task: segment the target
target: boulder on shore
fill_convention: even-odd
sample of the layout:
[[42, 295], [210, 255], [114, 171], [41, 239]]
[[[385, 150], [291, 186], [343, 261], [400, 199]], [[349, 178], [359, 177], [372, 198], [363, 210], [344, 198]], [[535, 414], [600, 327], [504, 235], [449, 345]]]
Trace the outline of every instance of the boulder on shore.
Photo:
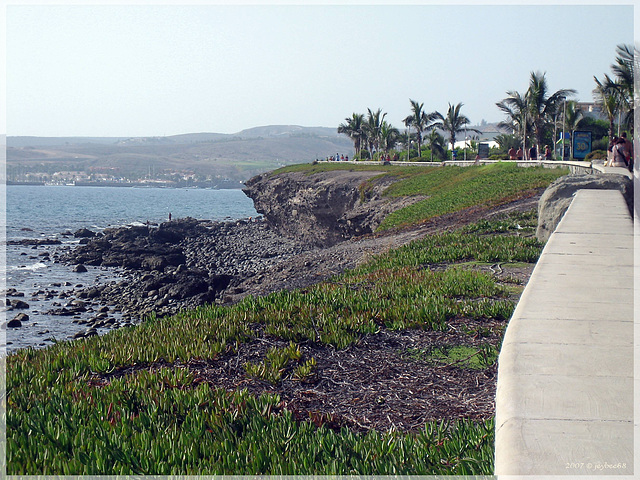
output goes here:
[[30, 308], [29, 304], [21, 300], [11, 300], [7, 299], [6, 301], [6, 305], [11, 307], [11, 309], [26, 309]]
[[557, 226], [571, 203], [575, 192], [582, 189], [595, 189], [620, 190], [631, 212], [633, 212], [633, 183], [631, 179], [625, 176], [616, 174], [586, 174], [584, 175], [569, 175], [561, 177], [555, 181], [545, 190], [538, 203], [538, 224], [536, 236], [541, 242], [546, 242]]
[[86, 228], [81, 228], [74, 232], [73, 236], [76, 238], [91, 238], [96, 236], [96, 233]]

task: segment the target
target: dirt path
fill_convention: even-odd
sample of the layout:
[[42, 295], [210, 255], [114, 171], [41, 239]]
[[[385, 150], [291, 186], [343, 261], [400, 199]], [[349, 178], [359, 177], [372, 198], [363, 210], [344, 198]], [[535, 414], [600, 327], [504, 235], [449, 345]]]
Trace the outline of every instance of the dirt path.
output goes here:
[[475, 207], [452, 214], [443, 216], [419, 226], [400, 231], [363, 236], [326, 248], [307, 251], [273, 266], [266, 272], [246, 279], [225, 297], [225, 304], [235, 303], [246, 295], [263, 295], [283, 289], [303, 288], [327, 279], [346, 270], [357, 266], [373, 256], [401, 246], [435, 232], [453, 229], [485, 219], [517, 211], [529, 211], [536, 208], [540, 193], [496, 207], [490, 208], [481, 208]]

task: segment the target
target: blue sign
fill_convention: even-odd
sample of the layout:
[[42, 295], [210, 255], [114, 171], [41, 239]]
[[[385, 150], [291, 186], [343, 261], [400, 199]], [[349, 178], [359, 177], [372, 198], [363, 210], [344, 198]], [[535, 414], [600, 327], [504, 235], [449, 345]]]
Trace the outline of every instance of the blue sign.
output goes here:
[[573, 139], [573, 158], [579, 159], [583, 159], [591, 152], [592, 146], [592, 133], [588, 131], [575, 131]]

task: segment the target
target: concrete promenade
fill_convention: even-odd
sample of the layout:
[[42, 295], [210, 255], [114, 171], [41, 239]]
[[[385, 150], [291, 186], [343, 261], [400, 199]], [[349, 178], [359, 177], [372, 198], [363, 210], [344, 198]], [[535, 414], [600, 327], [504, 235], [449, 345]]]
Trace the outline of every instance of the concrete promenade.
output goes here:
[[501, 476], [540, 475], [634, 475], [634, 469], [634, 358], [634, 286], [633, 222], [622, 195], [613, 190], [580, 190], [546, 245], [516, 308], [506, 331], [499, 359], [496, 406], [495, 474]]

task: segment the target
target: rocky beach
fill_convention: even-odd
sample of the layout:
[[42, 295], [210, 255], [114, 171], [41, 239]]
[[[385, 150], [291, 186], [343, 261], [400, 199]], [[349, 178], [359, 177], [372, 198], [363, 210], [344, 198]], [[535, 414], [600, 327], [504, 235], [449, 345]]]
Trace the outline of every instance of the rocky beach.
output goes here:
[[[283, 289], [304, 288], [354, 267], [372, 256], [400, 246], [430, 233], [459, 227], [469, 223], [514, 211], [525, 211], [537, 208], [543, 190], [532, 192], [498, 206], [476, 206], [405, 229], [379, 233], [374, 232], [386, 213], [417, 200], [413, 198], [390, 199], [381, 194], [391, 181], [388, 177], [370, 184], [365, 194], [362, 185], [379, 172], [356, 172], [344, 170], [311, 175], [296, 173], [273, 176], [268, 173], [253, 178], [246, 184], [245, 192], [253, 201], [259, 216], [231, 221], [215, 221], [181, 218], [154, 225], [127, 226], [96, 231], [85, 227], [65, 234], [78, 240], [78, 244], [71, 246], [48, 240], [30, 240], [42, 261], [60, 264], [75, 272], [87, 272], [87, 282], [76, 284], [58, 282], [48, 291], [37, 292], [42, 298], [57, 300], [46, 313], [71, 319], [78, 329], [68, 338], [79, 338], [100, 334], [111, 329], [138, 323], [151, 316], [162, 317], [210, 303], [225, 305], [233, 304], [247, 295], [264, 295]], [[611, 179], [568, 176], [550, 192], [559, 191], [561, 199], [553, 197], [540, 210], [555, 216], [554, 220], [541, 216], [540, 225], [556, 221], [572, 192], [586, 184], [593, 188], [615, 188]], [[19, 328], [21, 322], [28, 321], [19, 292], [8, 289], [7, 294], [8, 328]], [[618, 188], [629, 189], [624, 182]]]
[[[304, 288], [354, 267], [372, 256], [402, 245], [430, 233], [461, 226], [479, 219], [516, 210], [523, 211], [535, 208], [539, 195], [528, 196], [492, 209], [472, 208], [411, 228], [383, 233], [373, 232], [384, 216], [380, 213], [415, 200], [387, 200], [380, 193], [388, 182], [383, 182], [370, 192], [368, 202], [361, 202], [360, 184], [372, 176], [372, 172], [332, 172], [309, 178], [296, 174], [282, 175], [274, 180], [267, 174], [251, 179], [245, 190], [262, 216], [229, 222], [213, 222], [191, 218], [177, 219], [154, 226], [139, 226], [107, 229], [99, 233], [84, 229], [74, 234], [83, 237], [80, 245], [63, 253], [55, 259], [73, 268], [100, 267], [119, 268], [120, 280], [77, 289], [69, 293], [85, 308], [90, 305], [104, 313], [86, 322], [76, 337], [97, 334], [96, 327], [114, 327], [136, 323], [149, 316], [165, 316], [208, 303], [226, 305], [234, 303], [247, 295], [264, 295], [283, 289]], [[108, 312], [119, 313], [122, 321], [109, 320]], [[72, 307], [60, 314], [75, 314]]]

